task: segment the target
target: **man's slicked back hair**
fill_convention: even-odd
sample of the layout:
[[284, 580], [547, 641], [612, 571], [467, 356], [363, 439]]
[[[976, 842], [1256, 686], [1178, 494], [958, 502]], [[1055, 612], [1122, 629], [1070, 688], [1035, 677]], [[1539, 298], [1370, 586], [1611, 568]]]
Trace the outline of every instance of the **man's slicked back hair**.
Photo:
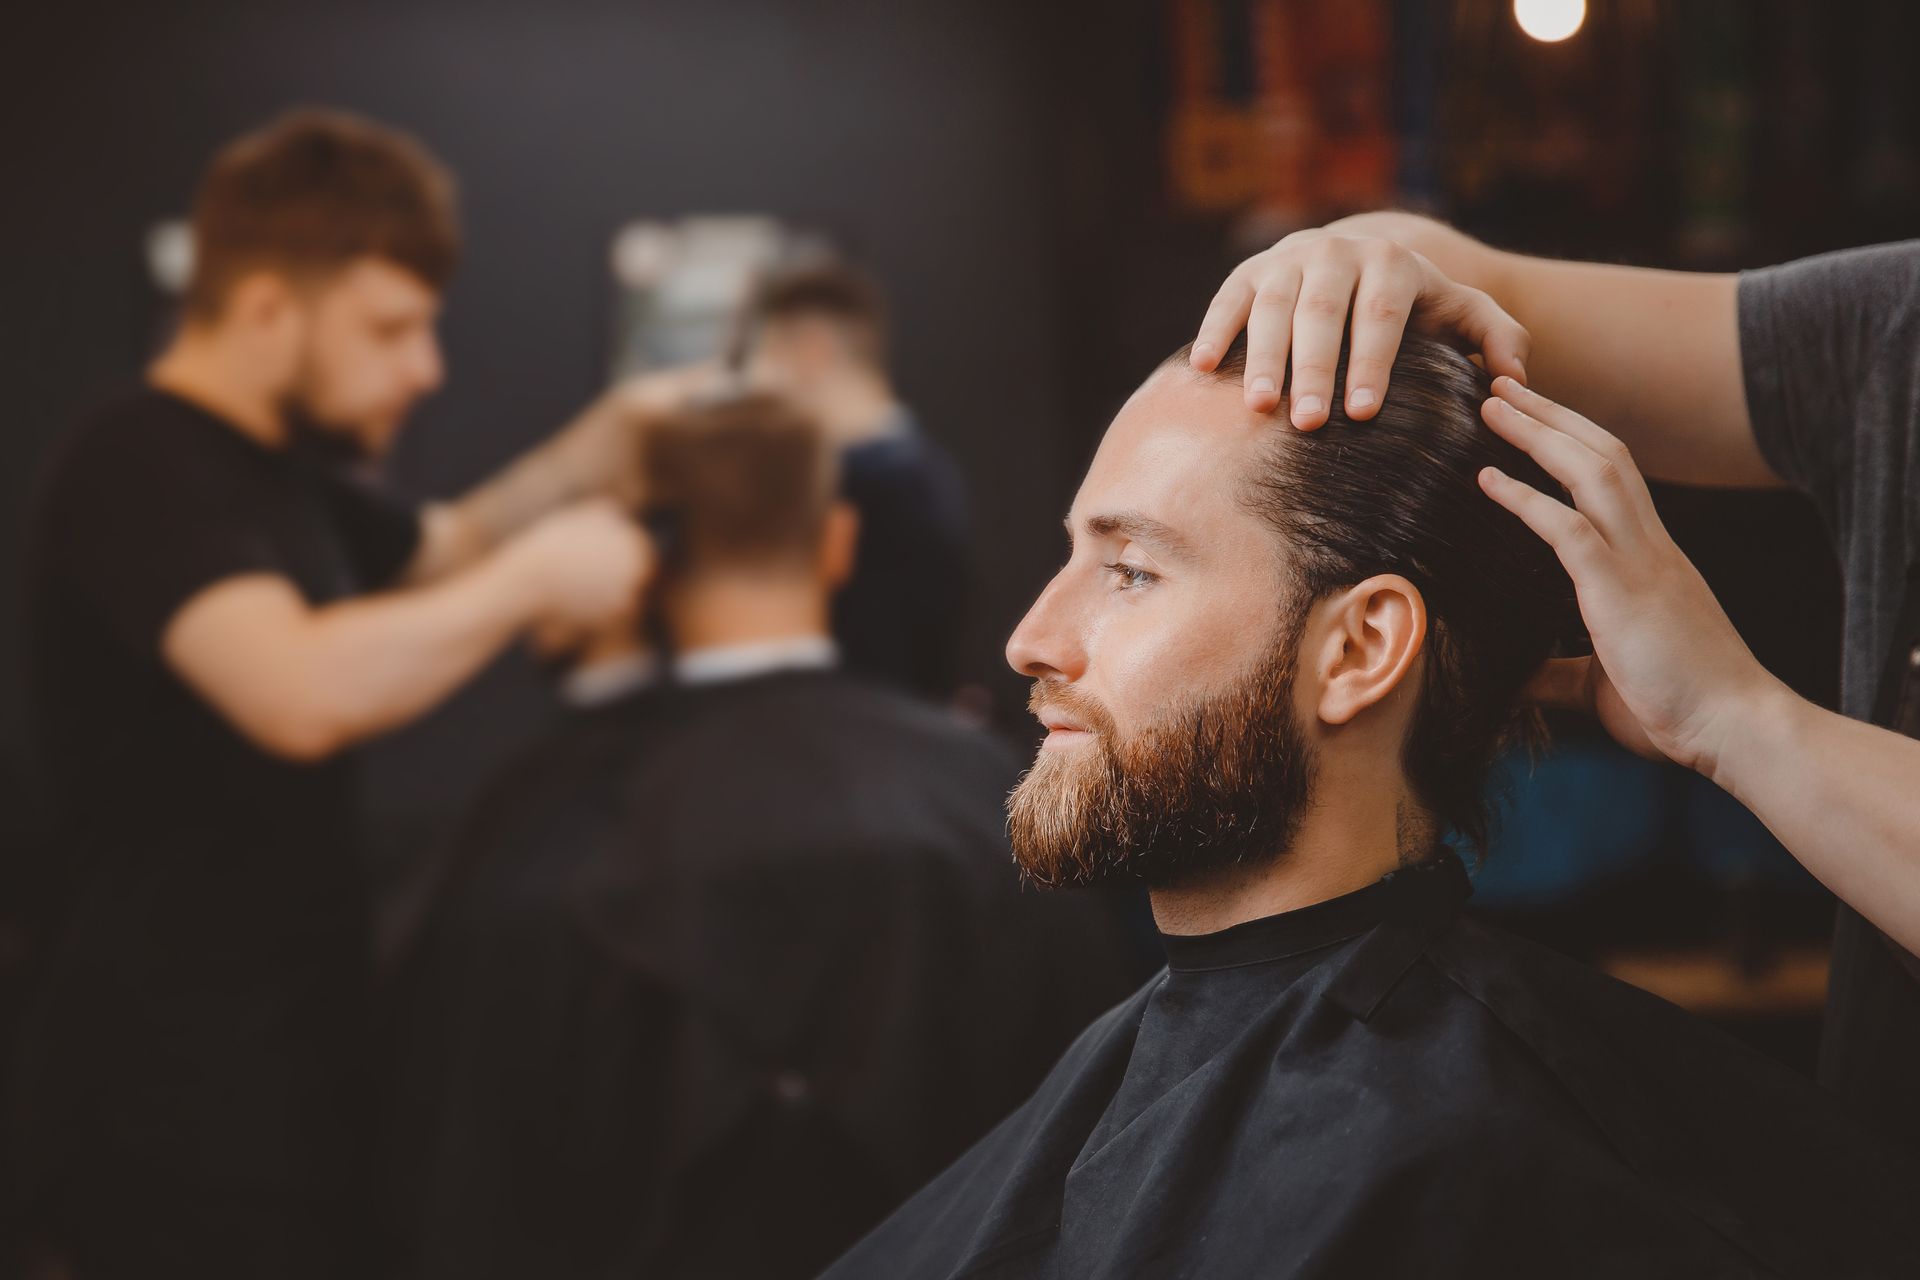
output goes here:
[[[1530, 718], [1521, 706], [1522, 690], [1573, 620], [1571, 585], [1549, 546], [1479, 489], [1477, 476], [1490, 465], [1553, 496], [1562, 488], [1524, 454], [1495, 435], [1480, 419], [1480, 407], [1490, 393], [1488, 376], [1452, 347], [1409, 333], [1394, 362], [1389, 391], [1376, 417], [1363, 423], [1348, 419], [1338, 393], [1327, 424], [1314, 432], [1298, 432], [1277, 416], [1263, 464], [1249, 482], [1246, 501], [1280, 537], [1291, 576], [1288, 608], [1297, 610], [1378, 573], [1403, 575], [1421, 592], [1428, 614], [1423, 684], [1405, 744], [1404, 766], [1410, 785], [1435, 818], [1477, 848], [1484, 849], [1488, 830], [1488, 775], [1497, 750]], [[1215, 372], [1198, 376], [1242, 383], [1246, 360], [1243, 340], [1233, 345]], [[1345, 386], [1347, 353], [1343, 345], [1333, 385]], [[1167, 362], [1188, 369], [1188, 348]]]
[[810, 564], [818, 553], [824, 524], [837, 490], [837, 457], [812, 419], [778, 397], [754, 394], [684, 409], [648, 427], [640, 446], [641, 488], [648, 511], [672, 519], [678, 570], [690, 577], [713, 571], [752, 570]]

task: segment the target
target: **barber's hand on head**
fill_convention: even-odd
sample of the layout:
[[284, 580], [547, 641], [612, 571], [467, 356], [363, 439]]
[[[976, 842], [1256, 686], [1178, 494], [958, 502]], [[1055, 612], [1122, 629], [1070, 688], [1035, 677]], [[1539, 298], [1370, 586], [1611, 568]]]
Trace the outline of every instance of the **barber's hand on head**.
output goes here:
[[591, 625], [630, 610], [653, 571], [656, 561], [650, 540], [631, 515], [611, 499], [595, 498], [574, 503], [541, 519], [503, 548], [528, 588], [533, 615], [544, 620], [557, 620]]
[[1482, 489], [1551, 545], [1570, 576], [1596, 653], [1591, 657], [1551, 661], [1535, 680], [1530, 693], [1542, 704], [1594, 713], [1616, 741], [1643, 756], [1670, 759], [1693, 769], [1710, 769], [1738, 705], [1782, 688], [1752, 655], [1697, 570], [1670, 537], [1655, 510], [1647, 485], [1623, 444], [1591, 421], [1503, 377], [1483, 407], [1483, 418], [1495, 432], [1525, 452], [1571, 493], [1573, 507], [1491, 467], [1480, 475]]
[[1196, 339], [1191, 360], [1196, 370], [1211, 371], [1243, 327], [1247, 334], [1246, 403], [1258, 413], [1276, 409], [1291, 355], [1290, 418], [1295, 427], [1311, 430], [1327, 422], [1339, 350], [1351, 316], [1352, 337], [1343, 402], [1350, 419], [1371, 419], [1387, 394], [1392, 364], [1407, 326], [1480, 354], [1488, 371], [1524, 380], [1530, 336], [1483, 291], [1454, 282], [1418, 253], [1383, 238], [1345, 236], [1322, 228], [1296, 232], [1237, 266], [1217, 292]]

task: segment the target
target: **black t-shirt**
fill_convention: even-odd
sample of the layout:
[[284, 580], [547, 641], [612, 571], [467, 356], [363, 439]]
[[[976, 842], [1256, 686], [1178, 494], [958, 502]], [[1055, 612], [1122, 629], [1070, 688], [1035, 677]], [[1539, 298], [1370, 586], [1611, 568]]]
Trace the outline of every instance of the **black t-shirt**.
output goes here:
[[[266, 450], [205, 410], [174, 396], [147, 389], [108, 408], [64, 442], [45, 477], [34, 516], [30, 552], [30, 656], [36, 726], [61, 844], [91, 864], [111, 861], [139, 874], [157, 873], [194, 902], [194, 916], [265, 872], [310, 883], [333, 879], [329, 870], [289, 866], [276, 850], [323, 849], [328, 862], [347, 863], [347, 763], [339, 759], [312, 766], [291, 763], [255, 748], [171, 671], [160, 654], [164, 631], [181, 606], [207, 586], [244, 574], [284, 576], [316, 606], [382, 584], [397, 575], [418, 545], [418, 519], [354, 483], [305, 448]], [[183, 883], [218, 849], [252, 865], [218, 868], [241, 883]]]
[[[72, 866], [73, 881], [23, 1048], [19, 1103], [35, 1177], [67, 1180], [59, 1195], [98, 1213], [119, 1194], [188, 1239], [196, 1211], [232, 1243], [252, 1229], [233, 1206], [250, 1195], [319, 1205], [344, 1167], [342, 1081], [350, 1077], [364, 984], [367, 895], [353, 837], [350, 763], [293, 764], [254, 747], [170, 670], [160, 651], [168, 621], [204, 587], [244, 574], [281, 575], [316, 606], [391, 581], [416, 549], [419, 521], [359, 487], [308, 445], [270, 451], [195, 404], [149, 389], [106, 408], [62, 442], [42, 482], [31, 527], [29, 578], [30, 659], [36, 728], [55, 820], [55, 854]], [[92, 1237], [126, 1234], [131, 1219], [109, 1215]], [[147, 1211], [171, 1194], [180, 1200], [158, 1215]]]
[[842, 490], [860, 516], [854, 575], [833, 601], [833, 631], [848, 670], [942, 701], [959, 686], [972, 572], [965, 486], [958, 468], [943, 450], [920, 433], [903, 411], [895, 432], [848, 448], [842, 454]]
[[[1920, 737], [1920, 240], [1824, 255], [1742, 275], [1739, 288], [1739, 325], [1747, 404], [1759, 448], [1777, 474], [1810, 497], [1829, 531], [1843, 571], [1845, 596], [1840, 710], [1847, 715]], [[1820, 1080], [1855, 1113], [1920, 1149], [1920, 963], [1847, 906], [1838, 912]]]

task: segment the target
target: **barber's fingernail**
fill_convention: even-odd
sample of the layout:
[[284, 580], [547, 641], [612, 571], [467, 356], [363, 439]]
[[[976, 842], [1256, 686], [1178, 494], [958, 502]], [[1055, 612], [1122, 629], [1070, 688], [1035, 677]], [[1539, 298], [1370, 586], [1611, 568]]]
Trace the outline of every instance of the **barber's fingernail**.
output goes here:
[[1251, 385], [1251, 390], [1257, 395], [1270, 395], [1276, 391], [1276, 385], [1272, 377], [1263, 376], [1255, 378]]
[[1192, 356], [1197, 359], [1204, 359], [1212, 357], [1217, 350], [1211, 342], [1196, 342], [1192, 349]]
[[1362, 409], [1370, 407], [1376, 402], [1376, 395], [1372, 389], [1363, 387], [1355, 389], [1348, 394], [1347, 401], [1349, 408]]
[[1320, 413], [1324, 406], [1322, 401], [1318, 396], [1309, 395], [1300, 398], [1294, 405], [1295, 415], [1309, 417]]

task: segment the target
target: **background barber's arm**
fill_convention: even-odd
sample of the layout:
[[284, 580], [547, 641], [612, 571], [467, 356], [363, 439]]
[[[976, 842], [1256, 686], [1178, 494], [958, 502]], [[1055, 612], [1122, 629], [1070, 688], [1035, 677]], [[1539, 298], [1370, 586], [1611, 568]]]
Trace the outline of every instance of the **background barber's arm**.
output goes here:
[[217, 581], [187, 600], [168, 622], [162, 637], [162, 654], [174, 671], [243, 735], [267, 753], [298, 761], [315, 761], [410, 721], [455, 691], [530, 623], [553, 615], [593, 622], [617, 613], [638, 595], [649, 560], [643, 534], [614, 505], [600, 502], [544, 519], [491, 555], [434, 583], [313, 608], [284, 576], [252, 574]]
[[1534, 691], [1545, 702], [1587, 709], [1624, 745], [1650, 757], [1671, 759], [1714, 780], [1759, 817], [1789, 851], [1833, 892], [1909, 951], [1920, 951], [1920, 763], [1920, 741], [1843, 717], [1801, 699], [1760, 665], [1733, 628], [1705, 582], [1663, 528], [1634, 459], [1620, 441], [1581, 415], [1503, 378], [1483, 413], [1489, 427], [1541, 463], [1571, 493], [1572, 506], [1490, 469], [1481, 478], [1486, 491], [1553, 546], [1574, 583], [1595, 656], [1552, 663]]
[[423, 515], [421, 545], [403, 575], [408, 584], [429, 583], [470, 564], [544, 516], [570, 504], [607, 496], [632, 511], [641, 498], [633, 488], [640, 470], [632, 461], [639, 437], [652, 417], [671, 410], [713, 385], [720, 375], [716, 366], [703, 364], [645, 374], [603, 393], [561, 430], [455, 501], [428, 505]]

